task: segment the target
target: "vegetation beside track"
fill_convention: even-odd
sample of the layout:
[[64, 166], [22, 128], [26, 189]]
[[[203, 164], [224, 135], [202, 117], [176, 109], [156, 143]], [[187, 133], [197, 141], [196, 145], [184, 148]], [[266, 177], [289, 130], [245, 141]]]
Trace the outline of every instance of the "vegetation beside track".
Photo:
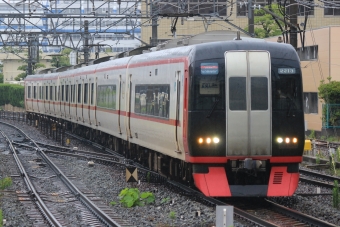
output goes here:
[[11, 104], [13, 106], [24, 108], [24, 87], [20, 85], [6, 84], [0, 84], [0, 95], [1, 93], [0, 100], [0, 106], [7, 104]]

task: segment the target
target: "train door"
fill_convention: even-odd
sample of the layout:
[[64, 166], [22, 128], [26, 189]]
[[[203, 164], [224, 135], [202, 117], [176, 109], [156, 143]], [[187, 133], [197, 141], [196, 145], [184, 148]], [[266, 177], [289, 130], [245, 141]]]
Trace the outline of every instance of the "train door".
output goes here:
[[[96, 90], [95, 90], [97, 82], [97, 77], [93, 77], [93, 78], [89, 80], [89, 90], [90, 94], [89, 113], [89, 120], [90, 124], [94, 124], [97, 125], [96, 112]], [[95, 80], [92, 79], [95, 78]]]
[[131, 101], [132, 83], [132, 74], [130, 74], [127, 76], [126, 87], [126, 96], [127, 94], [126, 101], [126, 132], [128, 137], [131, 138], [132, 138], [132, 134], [130, 125], [131, 107]]
[[176, 74], [176, 91], [176, 101], [175, 112], [176, 110], [175, 117], [175, 138], [176, 148], [176, 152], [180, 152], [180, 147], [183, 147], [183, 145], [178, 143], [183, 140], [179, 140], [180, 136], [181, 138], [182, 132], [181, 127], [179, 127], [180, 117], [180, 96], [181, 88], [181, 71], [177, 71]]
[[226, 104], [227, 108], [226, 115], [226, 124], [227, 131], [226, 135], [227, 147], [227, 156], [242, 156], [271, 155], [271, 107], [270, 96], [271, 92], [270, 71], [270, 54], [265, 51], [228, 51], [225, 53], [226, 77]]

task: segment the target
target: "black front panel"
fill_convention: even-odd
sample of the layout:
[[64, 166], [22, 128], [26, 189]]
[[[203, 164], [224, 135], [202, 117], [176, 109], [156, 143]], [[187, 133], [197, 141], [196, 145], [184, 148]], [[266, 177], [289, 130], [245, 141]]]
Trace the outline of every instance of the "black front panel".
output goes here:
[[[189, 118], [188, 122], [189, 126], [189, 144], [190, 154], [194, 156], [225, 156], [225, 149], [226, 145], [225, 141], [226, 135], [225, 102], [225, 76], [224, 58], [220, 59], [212, 59], [194, 62], [190, 68], [190, 88], [191, 86], [190, 95], [189, 114]], [[214, 142], [214, 138], [219, 140], [218, 143]], [[209, 138], [211, 139], [210, 143], [206, 142]], [[200, 139], [204, 140], [200, 143]]]

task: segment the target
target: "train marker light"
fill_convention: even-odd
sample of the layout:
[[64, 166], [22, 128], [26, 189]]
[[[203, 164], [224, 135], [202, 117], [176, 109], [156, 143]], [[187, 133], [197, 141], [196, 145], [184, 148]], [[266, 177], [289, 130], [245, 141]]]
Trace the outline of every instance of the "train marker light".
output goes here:
[[219, 143], [219, 138], [215, 137], [214, 136], [213, 141], [215, 144]]
[[207, 138], [206, 141], [207, 144], [210, 144], [211, 142], [211, 138]]
[[277, 142], [280, 143], [284, 142], [283, 141], [283, 140], [280, 136], [278, 139], [277, 137]]
[[199, 138], [198, 141], [199, 144], [202, 144], [203, 142], [203, 138]]
[[292, 141], [293, 143], [297, 143], [297, 138], [293, 138]]
[[290, 138], [287, 137], [285, 140], [286, 143], [290, 143]]

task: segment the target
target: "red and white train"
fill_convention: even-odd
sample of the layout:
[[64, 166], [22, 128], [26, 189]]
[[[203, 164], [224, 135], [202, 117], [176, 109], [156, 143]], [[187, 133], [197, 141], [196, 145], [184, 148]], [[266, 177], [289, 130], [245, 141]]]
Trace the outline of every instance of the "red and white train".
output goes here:
[[28, 76], [25, 80], [25, 103], [27, 113], [36, 116], [44, 116], [57, 121], [66, 123], [70, 130], [92, 140], [100, 142], [145, 165], [171, 178], [194, 183], [198, 189], [208, 196], [228, 197], [235, 196], [289, 196], [293, 194], [298, 184], [299, 176], [298, 170], [302, 157], [304, 142], [304, 117], [302, 103], [302, 79], [299, 59], [294, 49], [286, 44], [247, 40], [228, 41], [208, 43], [158, 51], [111, 60], [83, 67], [61, 68], [49, 73]]

